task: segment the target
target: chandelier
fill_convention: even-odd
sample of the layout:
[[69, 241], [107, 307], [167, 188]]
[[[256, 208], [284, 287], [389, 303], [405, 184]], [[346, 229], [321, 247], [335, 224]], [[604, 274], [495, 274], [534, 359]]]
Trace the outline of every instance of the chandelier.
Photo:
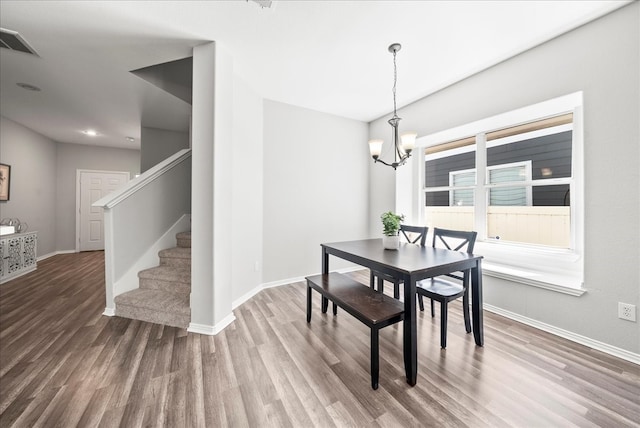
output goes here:
[[396, 109], [396, 86], [397, 78], [396, 55], [401, 48], [400, 43], [394, 43], [387, 48], [393, 55], [394, 72], [393, 95], [393, 116], [388, 121], [392, 128], [392, 139], [394, 147], [394, 161], [389, 163], [382, 160], [380, 157], [382, 151], [383, 139], [375, 139], [369, 140], [370, 153], [376, 163], [379, 162], [395, 169], [399, 166], [404, 165], [409, 157], [411, 156], [411, 152], [415, 146], [415, 141], [417, 134], [414, 132], [406, 132], [400, 135], [400, 139], [401, 143], [399, 143], [399, 131], [398, 126], [401, 118], [397, 116]]

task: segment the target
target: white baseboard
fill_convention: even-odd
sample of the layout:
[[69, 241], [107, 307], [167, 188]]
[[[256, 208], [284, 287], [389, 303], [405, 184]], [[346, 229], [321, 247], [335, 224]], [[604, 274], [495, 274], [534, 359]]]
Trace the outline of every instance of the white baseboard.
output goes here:
[[246, 293], [242, 296], [232, 302], [232, 309], [236, 309], [239, 306], [253, 297], [261, 291], [262, 291], [263, 287], [261, 284], [250, 291]]
[[[315, 273], [299, 277], [296, 277], [275, 281], [261, 284], [260, 288], [263, 289], [271, 288], [294, 283], [299, 282], [306, 282], [306, 276], [311, 276], [321, 274], [319, 273]], [[337, 270], [334, 272], [343, 273], [347, 273], [365, 269], [361, 266], [353, 266], [355, 267], [344, 268], [344, 269]]]
[[221, 321], [213, 326], [194, 323], [190, 323], [187, 329], [188, 332], [196, 333], [206, 335], [216, 335], [229, 325], [236, 319], [232, 312]]
[[106, 307], [103, 313], [103, 315], [113, 317], [111, 316], [115, 316], [115, 308], [112, 308]]
[[61, 251], [56, 251], [37, 257], [37, 261], [41, 261], [59, 254], [73, 254], [77, 252], [74, 250], [59, 250]]
[[526, 317], [519, 314], [496, 307], [485, 303], [482, 307], [486, 310], [533, 327], [547, 332], [594, 349], [630, 362], [640, 365], [640, 355], [590, 338]]
[[206, 335], [215, 335], [215, 331], [214, 326], [200, 324], [194, 323], [190, 323], [187, 329], [188, 333], [189, 332]]
[[[260, 284], [248, 292], [238, 298], [232, 302], [232, 309], [235, 309], [259, 293], [264, 289], [287, 285], [298, 282], [304, 282], [307, 275], [306, 276], [296, 277]], [[191, 323], [188, 329], [191, 332], [210, 335], [214, 335], [220, 332], [234, 320], [236, 316], [230, 315], [222, 321], [214, 326], [204, 325]], [[341, 273], [346, 273], [364, 269], [360, 266], [354, 266], [337, 271]]]
[[305, 277], [296, 277], [294, 278], [290, 278], [261, 284], [258, 288], [262, 289], [266, 289], [286, 285], [293, 284], [293, 283], [305, 281]]

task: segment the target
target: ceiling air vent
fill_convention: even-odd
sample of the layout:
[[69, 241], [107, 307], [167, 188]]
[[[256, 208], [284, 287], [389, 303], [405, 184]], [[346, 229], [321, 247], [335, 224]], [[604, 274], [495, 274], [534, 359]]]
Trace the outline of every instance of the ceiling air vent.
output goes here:
[[14, 31], [9, 30], [0, 28], [0, 47], [22, 52], [33, 55], [38, 56], [36, 52], [24, 39], [20, 34]]

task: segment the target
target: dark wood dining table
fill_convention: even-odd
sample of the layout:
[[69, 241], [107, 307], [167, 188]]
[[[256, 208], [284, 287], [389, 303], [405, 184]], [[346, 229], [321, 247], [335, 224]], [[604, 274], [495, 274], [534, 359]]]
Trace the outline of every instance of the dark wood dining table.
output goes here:
[[[412, 386], [416, 384], [417, 376], [416, 285], [419, 280], [459, 271], [471, 270], [472, 327], [475, 341], [478, 346], [484, 346], [483, 333], [482, 285], [481, 256], [439, 248], [401, 243], [398, 250], [384, 250], [381, 239], [370, 239], [322, 244], [322, 274], [329, 274], [329, 255], [343, 259], [373, 270], [404, 280], [404, 300], [405, 314], [403, 324], [403, 347], [405, 370], [407, 382]], [[327, 300], [323, 299], [323, 313], [327, 308]]]

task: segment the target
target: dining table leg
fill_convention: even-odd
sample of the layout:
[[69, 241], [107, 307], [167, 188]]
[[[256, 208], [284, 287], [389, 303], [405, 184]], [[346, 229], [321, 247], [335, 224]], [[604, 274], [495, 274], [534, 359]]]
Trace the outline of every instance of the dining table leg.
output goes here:
[[482, 277], [481, 260], [477, 260], [476, 267], [471, 270], [471, 287], [472, 309], [472, 325], [475, 342], [478, 346], [484, 346], [483, 327], [483, 307], [482, 284]]
[[[322, 247], [322, 257], [321, 262], [322, 270], [322, 274], [328, 274], [329, 272], [329, 255], [326, 250]], [[321, 301], [321, 311], [323, 314], [327, 312], [328, 306], [328, 300], [326, 297], [322, 296]], [[335, 307], [334, 309], [334, 315], [335, 313]]]
[[404, 278], [404, 301], [405, 309], [403, 325], [404, 344], [403, 349], [406, 378], [409, 385], [414, 386], [417, 381], [417, 341], [416, 310], [416, 280], [407, 275]]

